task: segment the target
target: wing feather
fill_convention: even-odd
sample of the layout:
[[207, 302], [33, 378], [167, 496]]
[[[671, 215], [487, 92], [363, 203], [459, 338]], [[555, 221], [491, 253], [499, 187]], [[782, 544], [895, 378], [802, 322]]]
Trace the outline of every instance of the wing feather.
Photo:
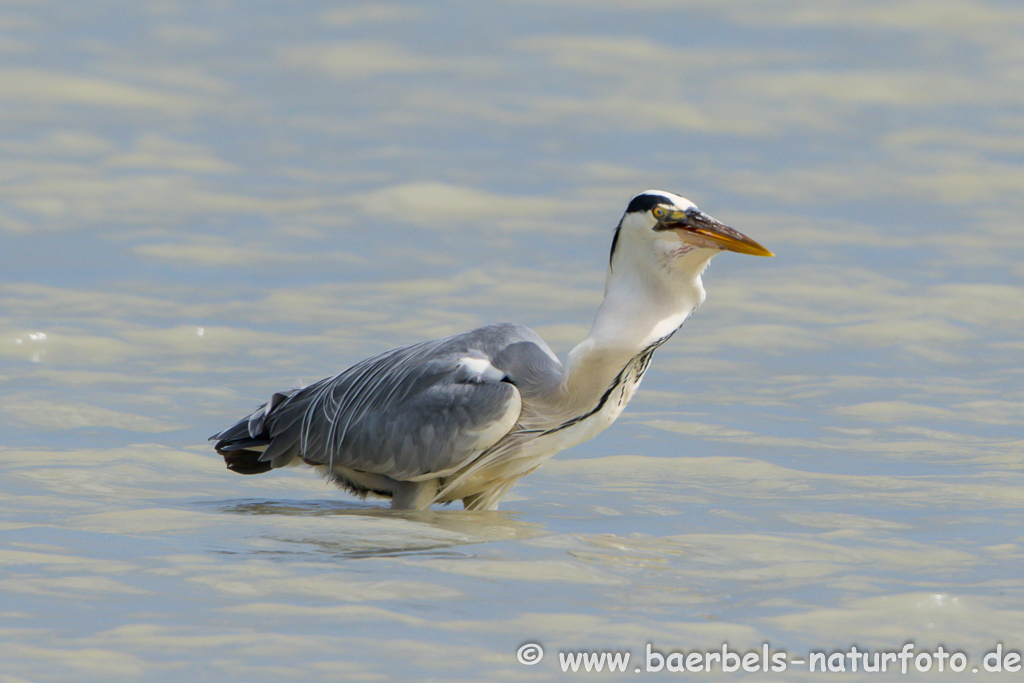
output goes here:
[[[258, 459], [280, 468], [297, 456], [312, 464], [335, 465], [403, 480], [440, 476], [456, 470], [502, 439], [517, 424], [522, 408], [522, 396], [513, 376], [517, 370], [530, 385], [523, 389], [528, 394], [539, 391], [538, 376], [556, 381], [562, 368], [547, 345], [528, 328], [506, 324], [481, 328], [472, 332], [392, 350], [361, 362], [338, 375], [297, 390], [274, 394], [271, 401], [247, 418], [244, 433], [249, 442], [269, 443]], [[218, 451], [230, 452], [234, 438], [241, 438], [240, 424], [216, 436]]]

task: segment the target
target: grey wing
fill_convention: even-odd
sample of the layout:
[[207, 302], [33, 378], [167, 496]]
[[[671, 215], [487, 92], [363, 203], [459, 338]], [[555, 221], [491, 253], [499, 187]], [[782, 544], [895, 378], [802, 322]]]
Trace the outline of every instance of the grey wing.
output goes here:
[[[441, 476], [456, 470], [494, 444], [514, 428], [521, 412], [522, 394], [502, 364], [531, 377], [529, 390], [536, 390], [534, 375], [560, 377], [560, 365], [543, 342], [525, 327], [500, 324], [453, 337], [397, 349], [359, 363], [344, 372], [300, 390], [275, 395], [269, 403], [234, 428], [245, 438], [232, 440], [231, 429], [219, 435], [218, 450], [231, 451], [235, 442], [241, 448], [267, 444], [259, 460], [265, 469], [289, 462], [296, 454], [311, 464], [335, 465], [403, 480]], [[537, 365], [552, 366], [538, 372]]]

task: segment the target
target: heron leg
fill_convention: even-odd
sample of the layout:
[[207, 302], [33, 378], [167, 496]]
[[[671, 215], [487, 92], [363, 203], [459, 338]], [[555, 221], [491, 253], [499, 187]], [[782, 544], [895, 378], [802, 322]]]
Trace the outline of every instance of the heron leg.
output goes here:
[[433, 503], [439, 488], [439, 479], [435, 478], [422, 481], [397, 481], [393, 491], [391, 508], [395, 510], [425, 510]]

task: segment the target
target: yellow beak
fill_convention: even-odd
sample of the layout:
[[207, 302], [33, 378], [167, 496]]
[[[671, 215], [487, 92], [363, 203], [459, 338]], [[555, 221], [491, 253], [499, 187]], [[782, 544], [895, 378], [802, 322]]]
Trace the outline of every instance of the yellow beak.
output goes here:
[[693, 236], [697, 242], [705, 242], [710, 246], [717, 246], [722, 249], [744, 254], [769, 257], [774, 256], [772, 252], [754, 240], [698, 210], [691, 209], [684, 211], [672, 211], [659, 223], [659, 228], [679, 230]]

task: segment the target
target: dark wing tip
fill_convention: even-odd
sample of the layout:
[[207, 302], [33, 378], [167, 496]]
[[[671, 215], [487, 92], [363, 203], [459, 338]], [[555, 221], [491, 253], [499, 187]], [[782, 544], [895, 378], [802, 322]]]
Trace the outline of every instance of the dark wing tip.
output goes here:
[[258, 451], [252, 451], [241, 450], [230, 452], [217, 451], [224, 457], [227, 469], [240, 474], [250, 475], [264, 473], [272, 470], [272, 464], [268, 461], [261, 461], [260, 458], [262, 454]]

